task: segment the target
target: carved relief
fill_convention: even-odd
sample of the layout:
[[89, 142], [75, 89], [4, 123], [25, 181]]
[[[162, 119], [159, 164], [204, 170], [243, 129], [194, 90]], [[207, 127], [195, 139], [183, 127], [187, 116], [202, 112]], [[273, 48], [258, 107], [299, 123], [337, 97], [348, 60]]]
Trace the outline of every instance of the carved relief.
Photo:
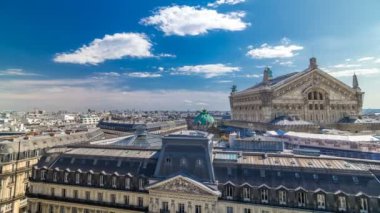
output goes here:
[[156, 188], [153, 189], [163, 191], [169, 191], [176, 192], [193, 194], [198, 195], [207, 195], [211, 194], [202, 189], [195, 184], [188, 181], [182, 178], [177, 178]]

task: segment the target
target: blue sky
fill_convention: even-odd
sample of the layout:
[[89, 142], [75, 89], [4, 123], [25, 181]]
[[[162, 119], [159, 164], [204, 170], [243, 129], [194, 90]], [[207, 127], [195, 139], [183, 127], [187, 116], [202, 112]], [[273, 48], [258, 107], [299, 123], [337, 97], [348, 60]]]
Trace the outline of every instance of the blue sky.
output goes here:
[[380, 95], [377, 91], [380, 78], [380, 1], [374, 0], [361, 1], [349, 0], [244, 0], [174, 1], [47, 1], [26, 1], [0, 1], [0, 109], [17, 109], [24, 110], [38, 107], [50, 110], [64, 109], [73, 110], [84, 110], [90, 107], [97, 109], [145, 109], [191, 110], [204, 108], [223, 110], [229, 110], [228, 96], [232, 83], [241, 90], [261, 81], [263, 66], [271, 66], [274, 76], [305, 69], [311, 56], [317, 56], [319, 67], [350, 85], [354, 71], [359, 76], [360, 86], [366, 92], [364, 106], [368, 108], [380, 107]]

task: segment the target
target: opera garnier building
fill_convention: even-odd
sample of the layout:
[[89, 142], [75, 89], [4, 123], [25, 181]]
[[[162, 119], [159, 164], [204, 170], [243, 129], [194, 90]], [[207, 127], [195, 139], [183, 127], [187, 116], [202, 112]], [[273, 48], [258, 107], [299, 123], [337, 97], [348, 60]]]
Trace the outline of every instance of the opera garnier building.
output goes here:
[[230, 96], [230, 105], [233, 120], [240, 121], [266, 123], [275, 123], [282, 119], [288, 119], [294, 121], [298, 121], [298, 123], [324, 125], [335, 124], [346, 118], [360, 115], [362, 110], [364, 92], [360, 89], [357, 76], [353, 74], [353, 85], [349, 86], [318, 68], [316, 58], [311, 58], [309, 67], [303, 71], [299, 72], [295, 72], [272, 78], [272, 72], [269, 68], [265, 68], [262, 82], [244, 90], [238, 92], [234, 86]]
[[[128, 141], [131, 146], [114, 146], [107, 140], [107, 145], [93, 144], [72, 146], [65, 149], [52, 149], [45, 154], [33, 169], [27, 196], [28, 200], [29, 212], [58, 213], [150, 212], [175, 213], [278, 213], [305, 212], [340, 212], [373, 213], [380, 211], [380, 163], [373, 161], [333, 157], [319, 157], [296, 155], [288, 153], [262, 153], [243, 151], [228, 151], [213, 147], [212, 134], [196, 131], [184, 131], [163, 137], [159, 148], [137, 146], [147, 134], [136, 135], [136, 143]], [[149, 140], [143, 143], [150, 144]]]

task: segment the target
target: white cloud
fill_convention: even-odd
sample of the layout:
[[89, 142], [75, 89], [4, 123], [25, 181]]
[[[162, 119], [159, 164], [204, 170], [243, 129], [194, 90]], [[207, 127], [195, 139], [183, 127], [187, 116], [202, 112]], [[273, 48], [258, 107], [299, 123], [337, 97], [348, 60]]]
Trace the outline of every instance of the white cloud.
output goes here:
[[296, 55], [298, 50], [299, 51], [305, 48], [302, 46], [291, 44], [290, 45], [290, 40], [286, 38], [283, 38], [281, 42], [282, 43], [281, 45], [273, 46], [269, 45], [266, 43], [262, 44], [260, 47], [251, 49], [248, 51], [246, 55], [252, 58], [258, 59], [279, 58], [290, 58]]
[[375, 60], [374, 63], [380, 63], [380, 58], [379, 58]]
[[274, 63], [274, 64], [278, 64], [282, 66], [292, 67], [294, 63], [292, 63], [294, 62], [290, 60], [286, 61], [279, 60], [275, 60]]
[[148, 38], [145, 34], [135, 33], [118, 33], [111, 35], [106, 35], [101, 39], [97, 39], [93, 40], [90, 44], [82, 46], [82, 47], [72, 52], [60, 53], [56, 54], [54, 58], [54, 62], [65, 63], [86, 64], [90, 64], [95, 65], [103, 62], [109, 60], [120, 59], [124, 57], [133, 57], [138, 58], [149, 57], [153, 57], [151, 50], [152, 44]]
[[117, 78], [121, 76], [121, 74], [116, 72], [99, 72], [97, 73], [93, 73], [95, 74], [91, 77], [94, 79], [102, 79], [113, 78]]
[[163, 72], [165, 69], [163, 67], [159, 67], [157, 68], [159, 72]]
[[20, 69], [8, 69], [4, 70], [0, 70], [0, 76], [21, 76], [19, 77], [24, 76], [40, 76], [40, 75], [35, 73], [25, 72], [24, 70]]
[[348, 58], [344, 60], [347, 62], [350, 62], [351, 60], [352, 59]]
[[245, 16], [244, 12], [219, 13], [215, 10], [200, 7], [182, 6], [173, 5], [175, 6], [159, 8], [152, 16], [144, 18], [139, 23], [146, 25], [153, 25], [166, 34], [164, 35], [177, 35], [181, 36], [190, 35], [197, 35], [204, 34], [211, 30], [216, 30], [239, 31], [244, 30], [249, 24], [241, 20]]
[[245, 0], [217, 0], [213, 3], [208, 3], [208, 6], [211, 7], [217, 7], [217, 6], [225, 4], [230, 5], [234, 5], [245, 2]]
[[232, 83], [232, 80], [219, 80], [221, 81], [217, 81], [217, 83]]
[[167, 53], [160, 53], [162, 54], [158, 54], [158, 57], [175, 58], [176, 58], [176, 55]]
[[251, 78], [259, 78], [263, 75], [259, 74], [261, 75], [257, 74], [247, 74], [245, 75], [244, 76], [244, 77]]
[[157, 78], [162, 76], [162, 75], [158, 73], [142, 72], [132, 72], [130, 73], [126, 73], [127, 76], [135, 78]]
[[331, 71], [327, 71], [329, 74], [335, 77], [350, 77], [354, 74], [362, 76], [368, 76], [375, 75], [380, 73], [380, 70], [376, 68], [364, 68], [362, 69], [353, 69], [343, 70]]
[[359, 67], [362, 65], [358, 64], [336, 64], [338, 65], [334, 65], [333, 68], [352, 68]]
[[203, 65], [185, 66], [184, 66], [176, 68], [172, 74], [177, 75], [204, 75], [205, 78], [210, 78], [219, 76], [224, 75], [228, 73], [232, 73], [240, 70], [240, 68], [239, 67], [235, 67], [229, 66], [222, 64], [207, 64]]
[[359, 62], [370, 61], [376, 59], [373, 57], [363, 57], [356, 60]]

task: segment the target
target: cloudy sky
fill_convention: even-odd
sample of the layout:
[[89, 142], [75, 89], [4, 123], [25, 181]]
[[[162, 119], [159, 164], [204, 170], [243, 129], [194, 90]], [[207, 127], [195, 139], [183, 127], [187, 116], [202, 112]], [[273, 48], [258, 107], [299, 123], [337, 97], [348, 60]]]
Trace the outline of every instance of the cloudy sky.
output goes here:
[[309, 57], [316, 56], [320, 68], [351, 85], [353, 72], [358, 75], [361, 88], [366, 92], [364, 106], [368, 108], [380, 108], [380, 12], [380, 0], [357, 1], [353, 0], [247, 0], [171, 1], [135, 1], [115, 0], [77, 1], [73, 0], [59, 1], [42, 0], [34, 1], [4, 0], [0, 4], [0, 110], [12, 109], [25, 110], [37, 107], [49, 110], [84, 110], [88, 108], [103, 109], [145, 109], [191, 110], [205, 108], [212, 110], [229, 110], [228, 96], [231, 86], [236, 83], [239, 91], [261, 81], [264, 66], [271, 67], [275, 76], [306, 69]]

